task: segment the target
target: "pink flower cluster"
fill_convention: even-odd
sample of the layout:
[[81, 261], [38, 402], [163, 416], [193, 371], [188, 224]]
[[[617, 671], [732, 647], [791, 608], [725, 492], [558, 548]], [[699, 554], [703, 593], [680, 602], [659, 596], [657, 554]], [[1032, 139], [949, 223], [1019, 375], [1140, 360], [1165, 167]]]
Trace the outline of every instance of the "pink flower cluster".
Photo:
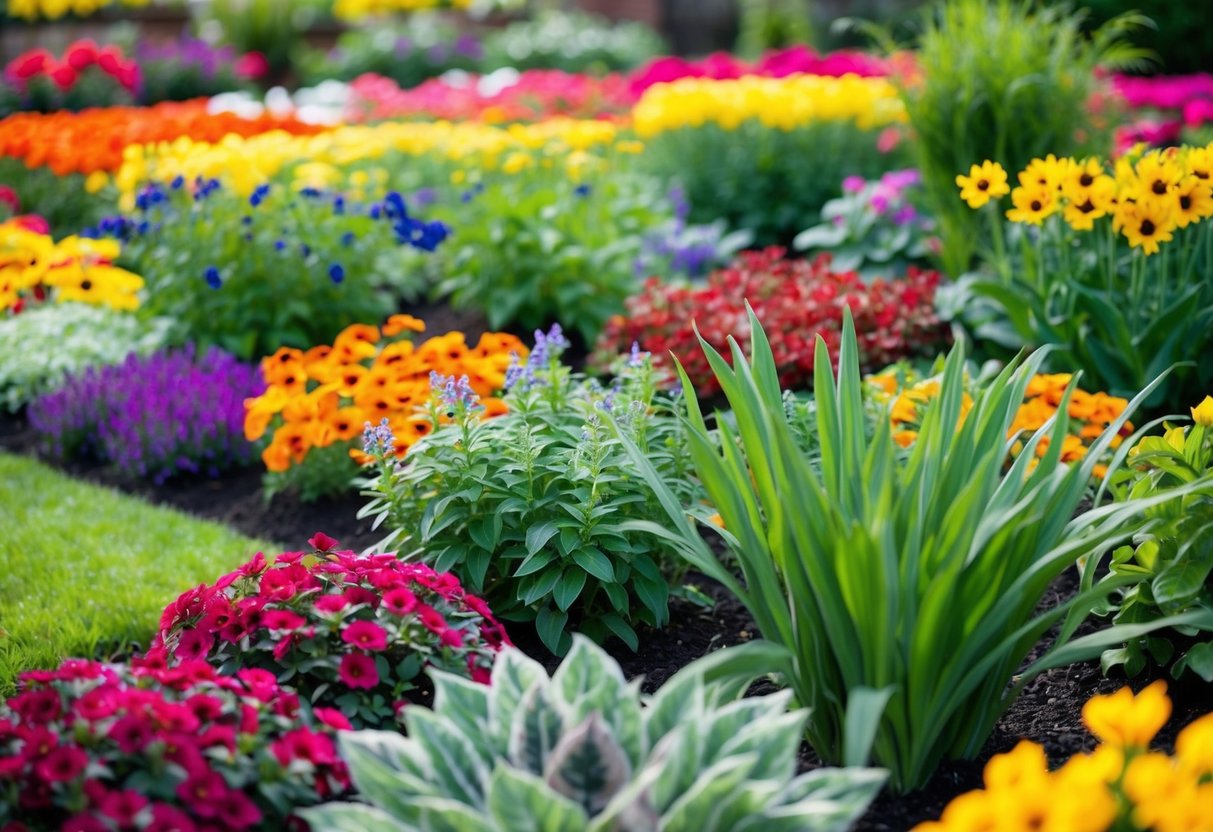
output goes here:
[[199, 832], [275, 828], [307, 829], [290, 811], [348, 792], [350, 779], [336, 749], [335, 734], [352, 726], [339, 712], [316, 707], [313, 720], [305, 720], [297, 695], [281, 688], [272, 674], [252, 668], [227, 677], [205, 662], [185, 662], [171, 669], [69, 660], [53, 671], [35, 671], [22, 675], [21, 691], [0, 708], [0, 831], [11, 832], [46, 829], [79, 832], [137, 829], [147, 832]]
[[634, 99], [638, 99], [649, 87], [689, 77], [709, 78], [718, 80], [739, 78], [750, 75], [778, 78], [798, 74], [807, 74], [838, 77], [849, 74], [865, 77], [876, 77], [890, 75], [899, 70], [897, 64], [862, 52], [843, 50], [821, 55], [805, 45], [797, 45], [781, 50], [769, 51], [757, 62], [747, 63], [727, 53], [718, 52], [696, 61], [675, 57], [660, 57], [633, 73], [629, 80], [629, 88]]
[[1213, 74], [1202, 73], [1189, 75], [1137, 77], [1117, 74], [1112, 76], [1111, 82], [1116, 94], [1131, 110], [1148, 112], [1117, 132], [1117, 148], [1122, 151], [1139, 142], [1160, 146], [1182, 143], [1184, 128], [1191, 129], [1213, 123]]
[[100, 72], [111, 78], [133, 95], [138, 92], [141, 79], [140, 67], [134, 59], [127, 59], [121, 49], [115, 45], [99, 46], [92, 40], [84, 39], [72, 43], [63, 54], [62, 60], [57, 60], [53, 54], [42, 48], [33, 49], [16, 57], [5, 67], [4, 77], [21, 91], [32, 81], [41, 77], [49, 78], [60, 90], [66, 91], [75, 86], [82, 74], [94, 67]]
[[250, 666], [269, 671], [314, 703], [338, 707], [361, 727], [390, 726], [414, 689], [423, 668], [430, 666], [487, 684], [494, 657], [510, 640], [483, 600], [465, 592], [456, 578], [421, 564], [405, 564], [392, 555], [361, 556], [336, 549], [336, 541], [320, 532], [310, 541], [315, 551], [283, 553], [270, 565], [262, 554], [210, 586], [202, 585], [183, 594], [163, 612], [160, 632], [146, 659], [164, 665], [207, 659], [227, 672]]

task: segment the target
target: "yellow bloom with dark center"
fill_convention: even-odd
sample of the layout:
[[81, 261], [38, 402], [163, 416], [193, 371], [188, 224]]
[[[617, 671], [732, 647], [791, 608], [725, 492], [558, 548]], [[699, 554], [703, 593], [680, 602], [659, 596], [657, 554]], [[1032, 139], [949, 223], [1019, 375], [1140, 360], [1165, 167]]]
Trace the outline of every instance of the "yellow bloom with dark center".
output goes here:
[[1148, 256], [1158, 252], [1160, 243], [1172, 241], [1175, 222], [1167, 202], [1144, 200], [1140, 202], [1121, 203], [1116, 207], [1114, 227], [1118, 226], [1132, 247], [1139, 248]]
[[1061, 190], [1065, 193], [1077, 193], [1091, 189], [1101, 177], [1106, 177], [1106, 173], [1098, 158], [1094, 157], [1088, 157], [1080, 161], [1072, 161], [1065, 171], [1061, 183]]
[[1005, 171], [998, 163], [987, 160], [980, 165], [972, 165], [968, 176], [958, 175], [955, 180], [957, 185], [961, 190], [961, 198], [973, 209], [984, 207], [991, 199], [998, 199], [1010, 192]]
[[1165, 155], [1159, 151], [1154, 151], [1142, 157], [1135, 167], [1136, 191], [1139, 202], [1152, 202], [1163, 203], [1169, 206], [1174, 205], [1175, 191], [1183, 175], [1183, 170], [1173, 155]]
[[1166, 683], [1159, 679], [1135, 695], [1127, 686], [1111, 694], [1092, 697], [1082, 708], [1082, 719], [1089, 731], [1104, 743], [1113, 747], [1145, 749], [1170, 717], [1172, 706], [1166, 694]]
[[1066, 200], [1063, 216], [1072, 228], [1079, 231], [1092, 230], [1094, 221], [1110, 214], [1115, 206], [1116, 184], [1110, 176], [1099, 174], [1086, 185], [1081, 184], [1086, 180], [1085, 174], [1081, 177], [1068, 177], [1063, 186], [1063, 194]]
[[1213, 143], [1210, 146], [1190, 149], [1186, 155], [1185, 162], [1188, 174], [1207, 183], [1213, 178]]
[[1177, 227], [1182, 228], [1213, 215], [1213, 186], [1197, 177], [1191, 176], [1184, 178], [1177, 187], [1175, 194], [1174, 216]]
[[1024, 171], [1018, 174], [1020, 185], [1026, 188], [1039, 187], [1053, 191], [1060, 190], [1064, 181], [1068, 176], [1076, 163], [1070, 158], [1057, 159], [1052, 153], [1043, 159], [1037, 158], [1032, 160]]
[[1045, 186], [1035, 185], [1031, 187], [1017, 187], [1011, 193], [1012, 201], [1015, 207], [1005, 213], [1007, 218], [1015, 222], [1039, 225], [1049, 216], [1058, 211], [1059, 203], [1055, 191]]

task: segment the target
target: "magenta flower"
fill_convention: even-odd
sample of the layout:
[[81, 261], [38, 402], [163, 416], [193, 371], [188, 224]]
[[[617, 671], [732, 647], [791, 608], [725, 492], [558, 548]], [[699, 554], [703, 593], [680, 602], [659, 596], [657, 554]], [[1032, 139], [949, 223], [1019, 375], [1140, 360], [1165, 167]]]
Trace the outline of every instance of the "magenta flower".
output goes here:
[[342, 632], [342, 641], [367, 651], [379, 651], [387, 648], [387, 633], [381, 626], [369, 621], [356, 621], [346, 626]]
[[392, 613], [401, 616], [411, 612], [418, 606], [418, 600], [415, 594], [409, 590], [402, 587], [387, 591], [383, 597], [383, 607]]
[[364, 689], [372, 689], [379, 683], [379, 675], [374, 660], [368, 655], [360, 653], [352, 653], [344, 655], [339, 666], [338, 674], [342, 683], [351, 688]]
[[88, 763], [88, 755], [78, 747], [72, 746], [62, 746], [54, 749], [35, 764], [34, 771], [37, 777], [47, 783], [61, 783], [73, 780], [83, 772]]

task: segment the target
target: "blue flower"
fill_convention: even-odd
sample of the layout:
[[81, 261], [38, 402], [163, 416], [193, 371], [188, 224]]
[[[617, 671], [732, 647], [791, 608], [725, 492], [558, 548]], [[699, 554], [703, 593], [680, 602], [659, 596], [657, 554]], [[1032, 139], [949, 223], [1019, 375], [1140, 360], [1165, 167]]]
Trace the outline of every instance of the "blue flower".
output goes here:
[[341, 196], [337, 196], [333, 202], [333, 211], [335, 215], [343, 215], [345, 211], [345, 199]]
[[207, 267], [204, 272], [204, 276], [207, 283], [212, 289], [219, 289], [222, 285], [222, 280], [218, 268], [212, 265]]
[[587, 184], [578, 185], [574, 190], [574, 196], [581, 198], [586, 198], [592, 193], [592, 187]]
[[171, 189], [175, 191], [181, 189], [184, 185], [185, 180], [183, 176], [179, 174], [171, 181], [170, 185]]
[[268, 195], [270, 191], [270, 184], [263, 184], [256, 187], [249, 199], [250, 206], [257, 207], [261, 204]]
[[286, 243], [280, 239], [274, 242], [274, 246], [275, 250], [281, 252], [286, 248]]
[[339, 284], [344, 280], [345, 274], [344, 267], [339, 263], [335, 263], [329, 266], [328, 273], [330, 278], [335, 284]]
[[406, 203], [402, 195], [396, 191], [392, 191], [387, 194], [384, 200], [383, 211], [386, 216], [390, 218], [402, 220], [408, 220], [409, 216]]
[[352, 246], [356, 238], [353, 232], [345, 232], [340, 239], [341, 244], [346, 247]]
[[311, 247], [305, 243], [300, 245], [300, 252], [302, 257], [306, 258], [310, 256], [311, 252]]

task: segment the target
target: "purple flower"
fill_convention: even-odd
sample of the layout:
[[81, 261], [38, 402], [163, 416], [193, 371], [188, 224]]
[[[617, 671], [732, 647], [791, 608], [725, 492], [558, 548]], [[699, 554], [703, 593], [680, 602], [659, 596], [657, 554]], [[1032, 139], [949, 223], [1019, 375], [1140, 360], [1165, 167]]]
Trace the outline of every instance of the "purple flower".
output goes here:
[[394, 451], [395, 438], [386, 416], [377, 427], [368, 421], [364, 423], [364, 429], [362, 439], [364, 453], [373, 456], [381, 456]]
[[863, 177], [856, 175], [850, 175], [843, 180], [842, 187], [844, 193], [859, 193], [865, 187], [866, 183]]

